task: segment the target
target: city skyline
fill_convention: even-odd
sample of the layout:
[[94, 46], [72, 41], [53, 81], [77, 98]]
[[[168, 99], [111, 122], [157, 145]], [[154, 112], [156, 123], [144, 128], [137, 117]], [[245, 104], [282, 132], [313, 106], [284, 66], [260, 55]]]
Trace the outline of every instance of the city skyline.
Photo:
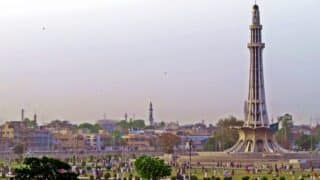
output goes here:
[[[172, 2], [166, 1], [111, 1], [107, 2], [95, 1], [70, 1], [60, 10], [62, 1], [51, 1], [47, 4], [32, 0], [39, 5], [35, 7], [14, 0], [4, 3], [1, 20], [2, 24], [0, 59], [2, 59], [0, 83], [0, 122], [11, 120], [19, 120], [21, 107], [31, 116], [37, 111], [40, 122], [56, 119], [66, 119], [75, 122], [94, 121], [102, 118], [105, 112], [110, 119], [122, 118], [125, 112], [148, 121], [148, 105], [150, 100], [154, 103], [155, 121], [177, 121], [184, 124], [204, 119], [208, 123], [215, 123], [220, 116], [235, 115], [243, 120], [243, 103], [247, 96], [249, 54], [246, 47], [249, 35], [247, 28], [251, 19], [248, 11], [254, 1], [240, 2], [235, 0], [219, 1], [206, 0], [201, 2], [183, 1]], [[320, 23], [315, 20], [320, 14], [315, 10], [319, 2], [310, 0], [303, 3], [286, 0], [280, 2], [273, 0], [268, 2], [259, 1], [264, 23], [264, 41], [267, 45], [264, 58], [267, 99], [270, 120], [286, 112], [291, 113], [295, 116], [298, 124], [307, 123], [311, 117], [320, 117], [319, 108], [320, 87], [317, 82], [320, 53], [318, 51], [320, 37], [314, 36], [320, 29]]]

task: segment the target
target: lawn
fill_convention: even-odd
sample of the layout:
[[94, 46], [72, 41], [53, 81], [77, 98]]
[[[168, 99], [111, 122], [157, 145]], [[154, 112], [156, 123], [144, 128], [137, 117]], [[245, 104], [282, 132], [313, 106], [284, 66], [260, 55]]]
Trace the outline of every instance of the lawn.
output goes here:
[[[268, 172], [267, 171], [263, 171], [260, 173], [255, 174], [251, 173], [248, 174], [245, 170], [234, 170], [234, 175], [232, 179], [235, 180], [242, 180], [242, 177], [247, 176], [251, 177], [250, 178], [250, 179], [254, 179], [260, 177], [260, 180], [262, 177], [266, 177], [270, 180], [274, 179], [272, 178], [279, 179], [283, 176], [284, 177], [288, 180], [296, 179], [298, 180], [300, 176], [306, 177], [311, 174], [310, 171], [300, 172], [295, 172], [293, 176], [290, 172], [280, 172], [279, 176], [278, 177], [274, 177], [274, 174], [268, 174]], [[223, 179], [223, 169], [215, 169], [217, 170], [212, 169], [208, 169], [207, 176], [208, 177], [213, 177], [211, 176], [217, 177], [221, 177], [219, 178]], [[203, 179], [204, 175], [204, 174], [201, 169], [196, 169], [192, 170], [192, 175], [194, 175], [198, 177], [198, 179]], [[176, 170], [173, 170], [172, 175], [172, 176], [176, 176]], [[231, 172], [231, 168], [227, 171]], [[309, 178], [303, 178], [306, 179], [311, 179]]]

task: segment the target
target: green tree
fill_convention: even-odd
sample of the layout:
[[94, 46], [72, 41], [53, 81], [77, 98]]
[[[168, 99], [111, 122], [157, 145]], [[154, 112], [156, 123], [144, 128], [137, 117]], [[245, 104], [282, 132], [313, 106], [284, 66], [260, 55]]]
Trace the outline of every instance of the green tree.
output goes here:
[[291, 145], [295, 142], [292, 142], [292, 135], [291, 130], [293, 126], [293, 116], [290, 114], [286, 113], [278, 118], [278, 121], [281, 127], [277, 133], [276, 134], [276, 138], [280, 145], [285, 148], [290, 149]]
[[124, 120], [123, 120], [118, 123], [118, 127], [119, 126], [124, 129], [128, 129], [133, 128], [142, 129], [146, 127], [144, 120], [133, 120], [131, 118], [129, 122]]
[[28, 119], [30, 118], [25, 118], [24, 120], [26, 123], [28, 127], [33, 128], [37, 127], [37, 122], [33, 120]]
[[[313, 139], [311, 138], [314, 138], [310, 135], [303, 135], [299, 137], [295, 142], [295, 143], [300, 149], [305, 150], [310, 150], [311, 148], [311, 144]], [[313, 150], [314, 148], [314, 141], [313, 143]]]
[[120, 145], [122, 142], [122, 137], [123, 133], [122, 132], [118, 130], [114, 130], [112, 133], [112, 145]]
[[167, 153], [173, 153], [174, 149], [174, 147], [178, 145], [180, 142], [180, 138], [178, 136], [171, 133], [164, 133], [159, 136], [159, 144], [162, 150]]
[[213, 137], [208, 139], [204, 146], [205, 150], [214, 151], [221, 151], [229, 148], [233, 146], [237, 141], [239, 137], [238, 131], [234, 129], [231, 128], [236, 127], [240, 127], [243, 125], [243, 121], [239, 120], [235, 117], [234, 116], [230, 116], [226, 118], [224, 118], [219, 120], [217, 124], [217, 130], [214, 132]]
[[83, 123], [79, 125], [78, 128], [79, 129], [85, 129], [89, 130], [90, 133], [97, 133], [103, 128], [98, 124]]
[[70, 165], [66, 163], [59, 160], [46, 157], [40, 158], [35, 158], [31, 157], [33, 158], [25, 158], [24, 162], [22, 166], [23, 167], [17, 168], [15, 170], [16, 175], [15, 179], [20, 180], [24, 180], [26, 179], [33, 180], [77, 180], [77, 174], [70, 172], [71, 167], [70, 166]]
[[170, 166], [166, 164], [165, 163], [164, 161], [159, 159], [160, 158], [156, 158], [148, 156], [141, 156], [136, 160], [134, 164], [137, 174], [143, 178], [144, 179], [149, 179], [158, 180], [161, 178], [168, 176], [170, 176], [172, 170]]
[[204, 150], [209, 151], [217, 151], [217, 146], [216, 148], [217, 141], [216, 143], [216, 138], [212, 137], [210, 138], [205, 142], [204, 146]]

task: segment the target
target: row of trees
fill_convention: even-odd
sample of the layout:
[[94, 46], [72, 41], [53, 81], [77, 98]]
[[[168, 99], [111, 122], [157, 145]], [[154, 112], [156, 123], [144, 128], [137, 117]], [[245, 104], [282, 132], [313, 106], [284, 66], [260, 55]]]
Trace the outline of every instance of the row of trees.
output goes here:
[[62, 161], [56, 159], [45, 157], [39, 158], [35, 158], [31, 157], [33, 158], [25, 158], [23, 163], [20, 167], [15, 169], [15, 175], [16, 173], [15, 179], [20, 180], [24, 180], [28, 179], [33, 180], [77, 180], [78, 175], [72, 172], [71, 171], [71, 166], [68, 164]]
[[[31, 180], [77, 180], [79, 175], [71, 171], [71, 166], [67, 163], [56, 159], [45, 157], [40, 158], [30, 157], [25, 158], [23, 163], [20, 167], [15, 169], [15, 175], [16, 173], [15, 179], [20, 180], [30, 179]], [[170, 176], [172, 171], [171, 166], [167, 165], [164, 161], [156, 157], [145, 156], [141, 156], [135, 161], [134, 165], [136, 172], [141, 178], [145, 179], [149, 179], [158, 180], [164, 177]]]
[[146, 126], [144, 120], [134, 120], [130, 119], [129, 121], [123, 120], [122, 120], [118, 123], [118, 127], [119, 126], [124, 129], [144, 129]]

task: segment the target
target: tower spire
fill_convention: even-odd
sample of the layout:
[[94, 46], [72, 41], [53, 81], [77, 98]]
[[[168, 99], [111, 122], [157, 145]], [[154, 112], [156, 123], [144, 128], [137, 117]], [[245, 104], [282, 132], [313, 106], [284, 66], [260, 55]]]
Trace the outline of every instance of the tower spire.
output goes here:
[[249, 44], [248, 42], [248, 47], [250, 51], [250, 67], [249, 84], [249, 88], [248, 99], [246, 103], [245, 122], [245, 126], [254, 128], [261, 127], [268, 127], [269, 123], [267, 112], [266, 102], [265, 97], [264, 78], [263, 73], [263, 50], [265, 45], [262, 41], [262, 26], [260, 22], [260, 14], [259, 7], [256, 3], [253, 7], [252, 18], [252, 23], [250, 26], [251, 36]]
[[153, 106], [152, 102], [150, 102], [149, 107], [149, 120], [150, 126], [153, 126], [154, 124], [153, 110]]
[[25, 115], [25, 111], [22, 107], [21, 112], [21, 121], [24, 121], [25, 120], [24, 113]]

